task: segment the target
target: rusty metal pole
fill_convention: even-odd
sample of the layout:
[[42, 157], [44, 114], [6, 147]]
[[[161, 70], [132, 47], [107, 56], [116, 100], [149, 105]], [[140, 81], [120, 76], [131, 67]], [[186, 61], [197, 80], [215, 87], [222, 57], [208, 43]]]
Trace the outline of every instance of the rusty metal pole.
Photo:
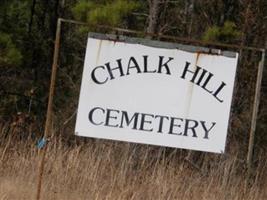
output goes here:
[[[59, 54], [60, 39], [61, 27], [61, 18], [59, 18], [57, 22], [56, 37], [55, 39], [54, 50], [53, 60], [51, 78], [50, 83], [49, 96], [47, 110], [45, 126], [45, 130], [43, 138], [45, 139], [48, 138], [50, 133], [51, 127], [52, 111], [54, 94], [55, 88], [56, 75], [58, 62]], [[45, 163], [45, 158], [47, 150], [47, 145], [45, 145], [41, 151], [41, 158], [39, 166], [39, 170], [37, 186], [36, 200], [40, 200], [41, 195], [42, 183], [43, 176]]]
[[[259, 65], [257, 80], [257, 84], [255, 97], [254, 101], [253, 114], [251, 125], [250, 139], [249, 150], [247, 160], [248, 166], [251, 166], [252, 152], [254, 142], [254, 138], [259, 101], [260, 89], [265, 53], [265, 49], [253, 47], [226, 44], [218, 43], [214, 43], [204, 42], [199, 40], [195, 40], [187, 38], [183, 38], [172, 36], [160, 35], [160, 38], [162, 38], [177, 41], [181, 41], [198, 44], [205, 45], [209, 45], [227, 48], [240, 49], [244, 49], [254, 51], [258, 51], [262, 52], [262, 59]], [[58, 63], [59, 53], [60, 40], [61, 26], [63, 22], [67, 23], [80, 25], [87, 26], [94, 26], [94, 25], [78, 21], [60, 18], [59, 17], [57, 24], [56, 36], [55, 40], [53, 60], [52, 70], [51, 77], [50, 85], [49, 96], [47, 111], [45, 126], [44, 138], [47, 138], [49, 135], [51, 124], [52, 112], [55, 84], [57, 67]], [[37, 189], [36, 199], [40, 200], [41, 194], [42, 182], [45, 163], [45, 157], [47, 149], [47, 144], [41, 151], [41, 158], [39, 168], [38, 180]], [[94, 27], [103, 28], [107, 28], [113, 30], [126, 33], [137, 34], [144, 34], [144, 32], [127, 29], [113, 27], [102, 25], [98, 25]], [[158, 34], [145, 33], [145, 35], [155, 36], [159, 36]]]
[[108, 29], [120, 32], [131, 34], [141, 35], [157, 37], [163, 39], [171, 40], [177, 42], [186, 42], [194, 44], [202, 45], [207, 46], [212, 46], [222, 48], [229, 48], [238, 50], [242, 49], [247, 50], [260, 52], [264, 51], [264, 48], [253, 47], [249, 46], [244, 46], [233, 44], [227, 44], [215, 42], [206, 42], [201, 40], [197, 40], [189, 38], [185, 38], [167, 35], [161, 35], [153, 33], [146, 33], [142, 31], [133, 30], [131, 29], [127, 29], [109, 26], [107, 25], [99, 25], [91, 24], [84, 22], [68, 19], [61, 18], [61, 22], [72, 24], [80, 25], [84, 26], [88, 26], [98, 28]]
[[251, 174], [252, 164], [253, 152], [255, 133], [257, 120], [258, 108], [259, 110], [260, 97], [261, 85], [263, 72], [265, 56], [265, 50], [262, 51], [262, 56], [258, 66], [257, 80], [256, 84], [254, 100], [253, 107], [253, 111], [251, 120], [251, 124], [250, 133], [248, 150], [247, 157], [247, 161], [248, 173]]

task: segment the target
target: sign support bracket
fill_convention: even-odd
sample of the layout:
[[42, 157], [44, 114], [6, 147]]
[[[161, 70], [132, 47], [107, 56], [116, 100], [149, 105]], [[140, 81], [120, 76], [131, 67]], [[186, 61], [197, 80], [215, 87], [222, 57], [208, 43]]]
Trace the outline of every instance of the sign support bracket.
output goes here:
[[[61, 34], [61, 28], [62, 22], [60, 18], [59, 18], [57, 22], [56, 36], [55, 40], [54, 49], [53, 61], [52, 68], [50, 85], [48, 102], [46, 118], [45, 126], [45, 130], [43, 138], [46, 140], [49, 136], [51, 130], [52, 114], [53, 106], [53, 102], [55, 90], [56, 75], [59, 57], [60, 38]], [[45, 162], [45, 158], [48, 146], [47, 144], [42, 148], [44, 149], [40, 149], [41, 153], [40, 158], [39, 169], [38, 169], [37, 186], [36, 200], [40, 200], [41, 196], [41, 192], [43, 176], [44, 172]]]
[[[241, 49], [260, 52], [262, 53], [262, 57], [259, 63], [254, 101], [253, 108], [249, 144], [247, 158], [247, 162], [248, 170], [251, 171], [252, 165], [253, 150], [257, 118], [258, 108], [259, 110], [260, 94], [262, 77], [264, 65], [265, 53], [265, 48], [260, 48], [244, 46], [228, 44], [206, 42], [187, 38], [183, 38], [172, 36], [161, 35], [126, 29], [121, 28], [117, 28], [103, 25], [90, 25], [90, 24], [73, 20], [58, 18], [54, 48], [53, 60], [51, 76], [50, 85], [48, 102], [46, 118], [44, 135], [43, 137], [45, 140], [49, 137], [51, 130], [53, 103], [55, 88], [56, 75], [59, 57], [59, 52], [61, 31], [62, 23], [66, 23], [86, 26], [90, 26], [100, 28], [108, 29], [120, 32], [131, 34], [136, 34], [150, 36], [174, 41], [179, 42], [184, 42], [201, 45], [235, 49]], [[48, 145], [45, 145], [41, 150], [40, 161], [38, 171], [36, 200], [41, 200], [41, 195], [42, 183], [45, 165], [45, 158], [47, 151]]]
[[247, 157], [247, 162], [248, 174], [251, 174], [252, 168], [253, 151], [255, 136], [256, 127], [258, 111], [259, 109], [260, 99], [261, 85], [263, 72], [265, 57], [265, 50], [262, 51], [261, 60], [259, 61], [258, 68], [257, 77], [254, 99], [252, 115], [251, 121], [251, 125], [249, 137], [249, 141]]

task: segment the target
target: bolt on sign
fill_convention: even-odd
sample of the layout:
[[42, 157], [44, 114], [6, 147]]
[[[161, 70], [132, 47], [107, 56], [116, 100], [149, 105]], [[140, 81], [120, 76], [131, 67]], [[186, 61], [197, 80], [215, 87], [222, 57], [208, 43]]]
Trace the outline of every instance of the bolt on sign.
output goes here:
[[237, 53], [184, 45], [142, 39], [123, 37], [119, 39], [115, 36], [90, 33], [88, 39], [81, 87], [75, 132], [79, 136], [116, 140], [196, 150], [220, 153], [224, 152], [230, 112], [238, 55]]

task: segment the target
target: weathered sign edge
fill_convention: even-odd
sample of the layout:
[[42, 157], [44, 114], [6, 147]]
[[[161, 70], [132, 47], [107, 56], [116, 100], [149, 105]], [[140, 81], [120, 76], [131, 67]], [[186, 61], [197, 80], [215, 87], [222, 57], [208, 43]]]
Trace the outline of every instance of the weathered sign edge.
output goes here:
[[177, 49], [193, 53], [198, 53], [216, 55], [221, 55], [226, 57], [235, 58], [239, 55], [238, 54], [237, 52], [221, 50], [219, 49], [204, 47], [199, 46], [187, 45], [162, 41], [154, 40], [144, 38], [130, 37], [121, 35], [109, 34], [105, 34], [92, 32], [88, 32], [88, 37], [91, 38], [103, 40], [107, 40], [117, 42], [124, 42], [132, 44], [141, 44], [147, 46], [159, 48], [172, 49]]

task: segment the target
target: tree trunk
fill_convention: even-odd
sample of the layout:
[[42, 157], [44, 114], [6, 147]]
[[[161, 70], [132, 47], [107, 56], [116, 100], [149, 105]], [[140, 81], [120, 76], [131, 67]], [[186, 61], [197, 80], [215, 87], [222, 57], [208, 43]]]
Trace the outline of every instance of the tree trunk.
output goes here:
[[59, 5], [59, 0], [56, 0], [54, 4], [53, 15], [52, 13], [51, 24], [51, 36], [54, 40], [55, 37], [57, 25], [57, 21], [59, 16], [59, 12], [60, 8], [59, 9], [60, 3]]
[[147, 33], [155, 34], [157, 32], [158, 26], [159, 17], [160, 3], [162, 1], [158, 0], [149, 0], [149, 21], [147, 29]]
[[32, 27], [34, 14], [35, 14], [35, 10], [36, 0], [33, 0], [31, 10], [31, 14], [28, 30], [28, 34], [31, 34]]
[[188, 14], [189, 20], [186, 22], [189, 23], [187, 31], [187, 35], [188, 33], [187, 37], [191, 37], [193, 22], [194, 18], [194, 14], [195, 0], [190, 0], [189, 3], [187, 11], [187, 16]]

